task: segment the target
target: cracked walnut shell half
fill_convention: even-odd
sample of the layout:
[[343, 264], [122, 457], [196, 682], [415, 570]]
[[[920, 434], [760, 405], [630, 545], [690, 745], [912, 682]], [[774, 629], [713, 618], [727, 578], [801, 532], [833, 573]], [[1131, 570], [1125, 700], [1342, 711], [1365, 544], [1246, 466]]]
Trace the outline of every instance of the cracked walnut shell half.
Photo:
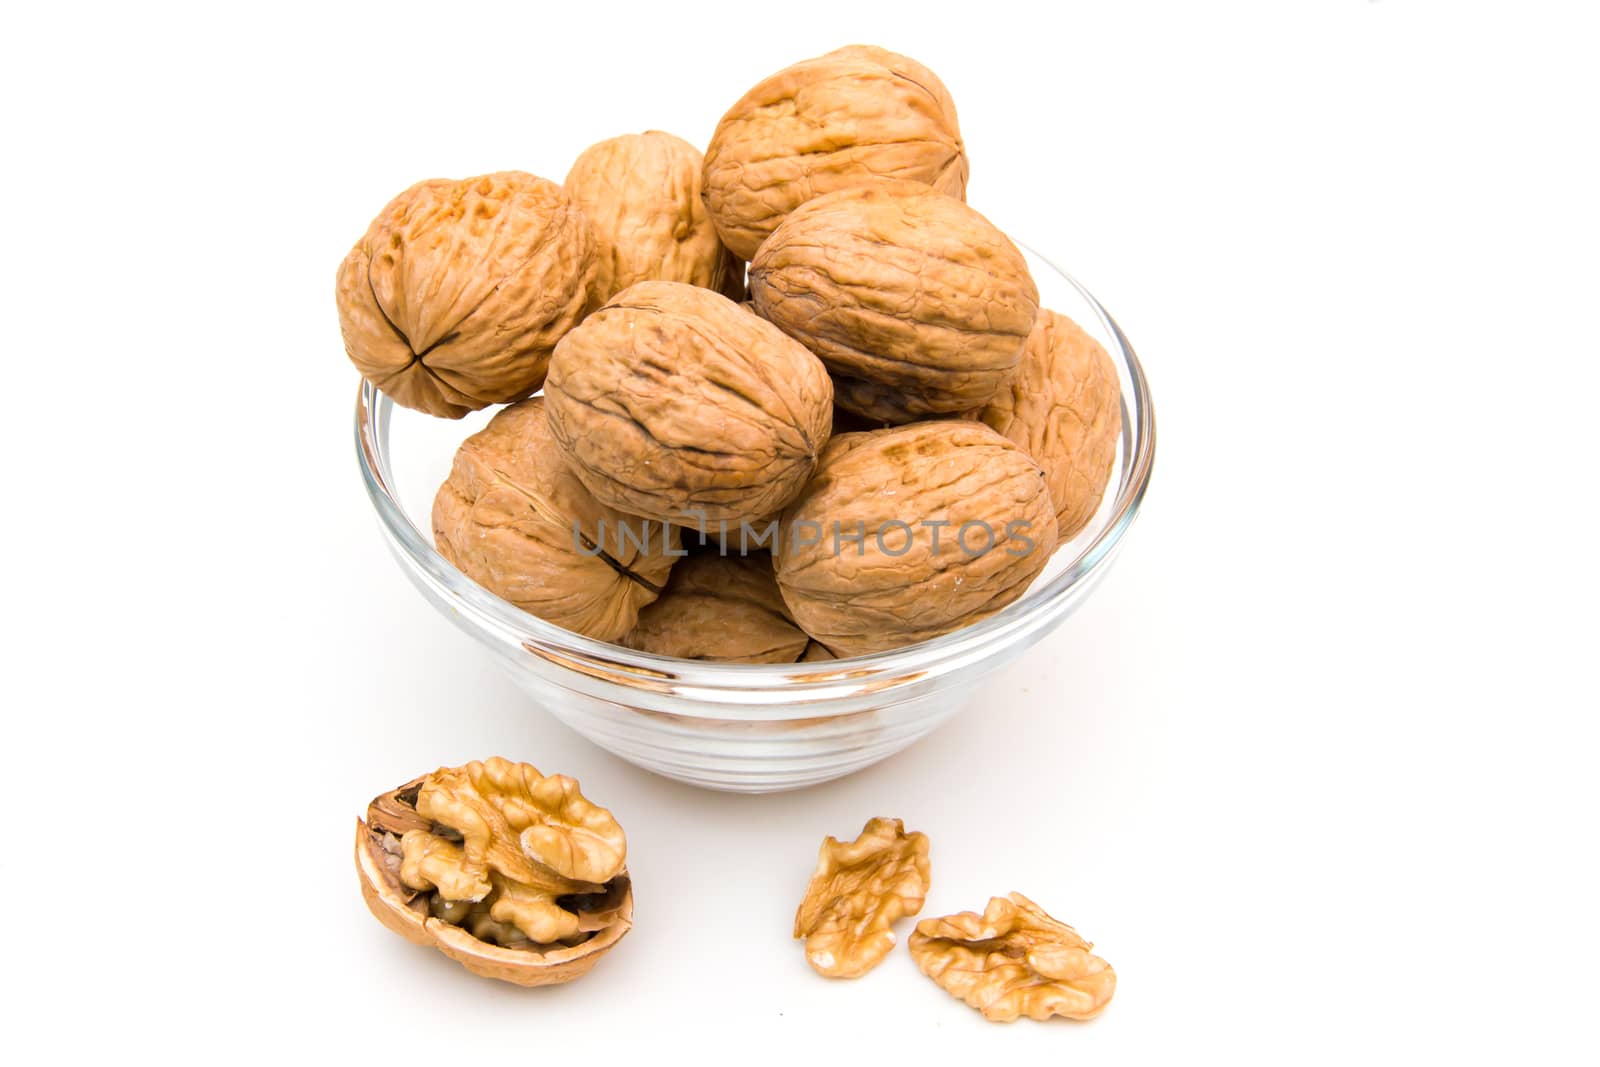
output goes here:
[[806, 959], [816, 972], [828, 977], [852, 978], [861, 977], [885, 959], [896, 942], [891, 925], [900, 918], [916, 914], [923, 905], [930, 880], [929, 839], [919, 832], [907, 834], [900, 819], [872, 818], [855, 841], [844, 844], [829, 835], [821, 846], [817, 866], [795, 918], [794, 937], [805, 941]]
[[703, 160], [699, 151], [682, 139], [659, 130], [610, 138], [593, 145], [579, 156], [566, 178], [563, 188], [583, 212], [597, 240], [597, 290], [602, 301], [640, 280], [667, 280], [700, 286], [742, 298], [744, 264], [723, 247], [704, 207], [701, 187]]
[[1059, 540], [1063, 543], [1088, 523], [1099, 506], [1112, 470], [1121, 432], [1121, 394], [1116, 368], [1106, 350], [1069, 317], [1042, 308], [1017, 371], [1011, 380], [976, 417], [1025, 449], [1044, 471], [1056, 512]]
[[1023, 1014], [1040, 1021], [1055, 1015], [1073, 1019], [1088, 1019], [1103, 1011], [1115, 992], [1115, 972], [1073, 928], [1054, 919], [1022, 894], [992, 898], [982, 916], [971, 912], [919, 921], [908, 946], [920, 970], [950, 993], [995, 1022], [1012, 1022]]
[[584, 216], [557, 184], [522, 172], [508, 171], [462, 180], [431, 179], [410, 187], [387, 205], [340, 265], [336, 289], [341, 330], [348, 356], [365, 378], [401, 406], [456, 419], [475, 409], [525, 398], [540, 388], [555, 343], [597, 305], [595, 241]]
[[803, 489], [831, 432], [833, 389], [825, 368], [811, 353], [779, 330], [716, 292], [680, 283], [647, 280], [625, 289], [562, 340], [552, 361], [545, 394], [551, 431], [577, 476], [600, 502], [624, 512], [673, 524], [753, 521], [774, 513]]
[[841, 189], [892, 179], [914, 180], [958, 198], [963, 197], [969, 168], [953, 100], [944, 85], [926, 66], [904, 56], [874, 46], [848, 46], [784, 69], [751, 88], [721, 119], [705, 154], [705, 202], [724, 243], [740, 258], [748, 260], [788, 213], [810, 199]]
[[356, 828], [355, 857], [365, 903], [385, 926], [416, 944], [434, 947], [475, 974], [525, 986], [563, 983], [587, 973], [632, 927], [633, 895], [625, 866], [626, 838], [611, 813], [584, 798], [576, 781], [562, 775], [544, 776], [530, 765], [496, 757], [457, 768], [443, 768], [375, 799]]
[[1012, 242], [983, 216], [960, 201], [912, 182], [892, 182], [846, 190], [811, 200], [792, 212], [757, 252], [750, 266], [749, 287], [757, 312], [815, 353], [834, 375], [837, 405], [860, 415], [890, 423], [904, 423], [926, 416], [967, 412], [990, 401], [1015, 371], [1037, 316], [1039, 296], [1025, 260]]
[[474, 581], [514, 605], [555, 624], [600, 640], [615, 640], [634, 626], [640, 609], [657, 597], [674, 563], [680, 536], [677, 529], [627, 516], [598, 502], [561, 459], [547, 424], [544, 398], [536, 397], [499, 411], [484, 429], [468, 438], [457, 450], [449, 477], [436, 494], [432, 514], [435, 543], [441, 555]]

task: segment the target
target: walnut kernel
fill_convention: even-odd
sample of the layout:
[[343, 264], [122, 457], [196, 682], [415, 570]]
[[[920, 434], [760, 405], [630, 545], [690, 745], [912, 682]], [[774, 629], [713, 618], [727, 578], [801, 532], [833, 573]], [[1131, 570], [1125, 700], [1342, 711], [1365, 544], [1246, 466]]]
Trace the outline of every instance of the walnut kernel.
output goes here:
[[804, 939], [807, 962], [819, 973], [829, 977], [852, 978], [863, 976], [885, 958], [896, 942], [891, 925], [904, 916], [914, 915], [923, 905], [930, 878], [928, 837], [920, 832], [907, 834], [900, 819], [872, 818], [855, 841], [843, 844], [830, 835], [822, 843], [816, 868], [795, 918], [794, 937]]
[[1113, 996], [1116, 978], [1110, 965], [1090, 952], [1093, 946], [1018, 892], [1004, 897], [993, 897], [982, 915], [970, 912], [919, 921], [908, 947], [919, 968], [949, 993], [996, 1022], [1012, 1022], [1023, 1014], [1041, 1021], [1054, 1015], [1085, 1020], [1102, 1012]]
[[415, 943], [437, 948], [476, 974], [527, 986], [566, 982], [584, 974], [631, 928], [632, 890], [625, 866], [626, 837], [610, 812], [589, 802], [570, 777], [541, 775], [533, 766], [496, 757], [457, 768], [443, 768], [375, 799], [357, 825], [356, 860], [365, 901], [382, 923]]

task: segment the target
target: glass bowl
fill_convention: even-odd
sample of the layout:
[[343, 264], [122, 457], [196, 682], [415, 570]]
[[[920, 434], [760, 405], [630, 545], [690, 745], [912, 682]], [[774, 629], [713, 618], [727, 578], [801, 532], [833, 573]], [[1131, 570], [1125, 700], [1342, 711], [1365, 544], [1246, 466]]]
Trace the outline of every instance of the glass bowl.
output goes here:
[[558, 628], [501, 600], [455, 570], [431, 546], [431, 503], [460, 441], [487, 422], [493, 411], [478, 412], [461, 421], [442, 420], [401, 408], [364, 382], [356, 411], [356, 443], [363, 478], [389, 547], [411, 581], [436, 608], [480, 643], [538, 705], [602, 748], [657, 774], [713, 789], [753, 793], [799, 788], [842, 776], [877, 762], [928, 734], [963, 706], [986, 676], [1044, 637], [1079, 605], [1106, 574], [1136, 514], [1150, 477], [1155, 439], [1150, 393], [1139, 362], [1118, 326], [1087, 290], [1039, 255], [1024, 248], [1044, 305], [1071, 317], [1103, 344], [1117, 365], [1122, 393], [1123, 431], [1109, 487], [1092, 522], [1060, 548], [1024, 596], [994, 616], [947, 636], [891, 652], [843, 660], [776, 665], [721, 664], [668, 658], [621, 648]]

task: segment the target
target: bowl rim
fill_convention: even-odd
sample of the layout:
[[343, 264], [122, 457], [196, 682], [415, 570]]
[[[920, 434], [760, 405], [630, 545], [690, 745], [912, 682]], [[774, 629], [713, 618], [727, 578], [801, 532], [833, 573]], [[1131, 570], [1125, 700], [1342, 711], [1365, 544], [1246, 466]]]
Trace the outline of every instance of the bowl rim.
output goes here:
[[[947, 635], [894, 650], [845, 659], [777, 664], [734, 664], [674, 658], [628, 649], [563, 629], [502, 600], [454, 568], [411, 521], [394, 493], [387, 446], [393, 401], [363, 379], [356, 404], [355, 444], [362, 480], [388, 540], [417, 576], [448, 600], [464, 626], [469, 619], [475, 636], [487, 636], [592, 678], [643, 691], [668, 692], [691, 700], [673, 705], [674, 714], [688, 718], [723, 718], [726, 704], [770, 703], [793, 707], [865, 692], [882, 695], [886, 689], [937, 678], [986, 657], [989, 653], [1049, 624], [1071, 606], [1074, 592], [1088, 585], [1109, 563], [1135, 519], [1150, 482], [1157, 433], [1150, 389], [1143, 368], [1125, 334], [1103, 305], [1071, 275], [1035, 249], [1016, 243], [1061, 276], [1097, 315], [1111, 344], [1108, 350], [1127, 372], [1130, 391], [1123, 395], [1123, 476], [1103, 527], [1060, 574], [993, 615]], [[814, 708], [795, 708], [794, 715], [818, 715]]]

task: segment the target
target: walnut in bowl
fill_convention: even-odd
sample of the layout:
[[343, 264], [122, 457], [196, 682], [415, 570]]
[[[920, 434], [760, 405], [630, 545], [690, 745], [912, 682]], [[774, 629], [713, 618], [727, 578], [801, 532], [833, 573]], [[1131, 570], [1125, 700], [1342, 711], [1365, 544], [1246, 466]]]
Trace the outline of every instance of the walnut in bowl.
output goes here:
[[707, 207], [726, 246], [747, 261], [787, 214], [807, 201], [837, 190], [894, 179], [916, 181], [958, 198], [964, 195], [969, 166], [952, 97], [935, 73], [911, 58], [880, 48], [855, 44], [796, 64], [765, 79], [736, 102], [719, 122], [706, 152], [704, 186]]
[[957, 200], [912, 182], [885, 182], [823, 195], [795, 209], [761, 246], [750, 265], [749, 286], [756, 311], [815, 353], [834, 375], [837, 405], [871, 419], [900, 424], [925, 416], [963, 413], [988, 402], [1014, 373], [1037, 316], [1038, 290], [1020, 250], [982, 215]]
[[1067, 316], [1041, 308], [1015, 375], [976, 416], [1023, 448], [1044, 470], [1057, 517], [1058, 534], [1063, 540], [1073, 536], [1088, 522], [1098, 507], [1111, 472], [1121, 432], [1120, 392], [1115, 365], [1103, 346]]
[[556, 184], [523, 172], [509, 171], [460, 180], [422, 181], [399, 195], [383, 209], [340, 266], [337, 278], [337, 304], [346, 353], [365, 378], [403, 406], [455, 419], [484, 407], [525, 398], [540, 388], [554, 344], [598, 303], [595, 242], [584, 216]]
[[662, 596], [640, 611], [638, 624], [618, 641], [625, 647], [669, 657], [730, 663], [793, 663], [808, 654], [819, 655], [811, 646], [815, 644], [793, 620], [778, 588], [771, 556], [765, 552], [725, 555], [718, 551], [704, 551], [677, 562]]
[[777, 578], [786, 603], [803, 630], [839, 654], [862, 655], [914, 644], [971, 625], [1014, 602], [1043, 569], [1057, 542], [1055, 517], [1043, 473], [1020, 448], [986, 426], [970, 421], [945, 420], [835, 437], [823, 454], [816, 477], [784, 512], [780, 529]]
[[782, 508], [806, 484], [831, 431], [833, 388], [825, 368], [811, 353], [779, 330], [720, 294], [681, 283], [645, 280], [623, 290], [560, 341], [552, 361], [546, 391], [550, 429], [573, 471], [598, 500], [621, 511], [653, 520], [694, 526], [708, 521], [753, 522]]
[[640, 280], [676, 281], [712, 289], [742, 300], [743, 263], [722, 246], [702, 201], [702, 155], [688, 142], [660, 130], [599, 141], [580, 155], [566, 177], [563, 187], [588, 220], [597, 242], [597, 291], [603, 301]]
[[536, 397], [500, 410], [484, 429], [468, 438], [457, 451], [448, 477], [433, 499], [432, 524], [436, 549], [466, 575], [514, 606], [573, 631], [609, 641], [633, 628], [640, 610], [659, 595], [676, 558], [680, 534], [675, 528], [628, 517], [596, 500], [563, 462], [549, 432], [544, 397]]

